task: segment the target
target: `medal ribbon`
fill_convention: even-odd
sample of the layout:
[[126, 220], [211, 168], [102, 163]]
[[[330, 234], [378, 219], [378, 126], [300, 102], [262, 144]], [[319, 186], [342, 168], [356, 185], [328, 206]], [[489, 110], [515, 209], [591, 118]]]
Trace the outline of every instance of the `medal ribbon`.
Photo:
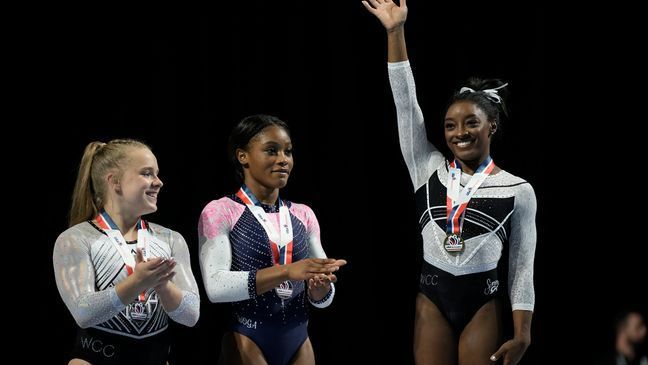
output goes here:
[[280, 230], [278, 233], [267, 214], [261, 206], [260, 202], [249, 189], [246, 185], [243, 185], [236, 194], [246, 205], [267, 233], [272, 253], [274, 265], [283, 265], [292, 263], [293, 245], [293, 232], [289, 209], [281, 199], [279, 199], [279, 206]]
[[[126, 241], [115, 222], [111, 218], [105, 210], [103, 210], [95, 219], [99, 226], [107, 235], [116, 248], [125, 264], [127, 270], [127, 274], [130, 275], [134, 272], [136, 261], [134, 257], [130, 252]], [[136, 226], [138, 234], [137, 243], [137, 248], [140, 248], [145, 261], [148, 259], [147, 249], [150, 237], [145, 221], [140, 218], [138, 221]], [[145, 301], [145, 292], [141, 292], [138, 297], [140, 301]]]
[[460, 236], [462, 231], [463, 219], [461, 219], [464, 214], [470, 200], [480, 186], [485, 180], [495, 167], [493, 159], [489, 155], [480, 165], [471, 178], [466, 186], [462, 189], [460, 184], [462, 171], [460, 164], [455, 158], [449, 166], [447, 185], [447, 200], [446, 198], [447, 222], [446, 231], [448, 235], [455, 234]]

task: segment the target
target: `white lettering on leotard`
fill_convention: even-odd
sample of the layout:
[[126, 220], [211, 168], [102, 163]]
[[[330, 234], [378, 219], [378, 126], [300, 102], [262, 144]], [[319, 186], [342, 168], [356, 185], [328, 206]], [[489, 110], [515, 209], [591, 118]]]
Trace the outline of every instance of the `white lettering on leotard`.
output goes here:
[[88, 349], [96, 353], [101, 353], [104, 357], [109, 358], [115, 355], [115, 346], [107, 344], [105, 345], [101, 340], [95, 339], [91, 337], [90, 338], [82, 337], [81, 340], [82, 347], [85, 349]]
[[421, 274], [420, 283], [426, 285], [431, 285], [435, 286], [438, 285], [438, 275], [431, 275], [429, 274], [425, 275]]
[[254, 321], [250, 319], [237, 315], [237, 319], [239, 323], [250, 329], [257, 329], [257, 321]]

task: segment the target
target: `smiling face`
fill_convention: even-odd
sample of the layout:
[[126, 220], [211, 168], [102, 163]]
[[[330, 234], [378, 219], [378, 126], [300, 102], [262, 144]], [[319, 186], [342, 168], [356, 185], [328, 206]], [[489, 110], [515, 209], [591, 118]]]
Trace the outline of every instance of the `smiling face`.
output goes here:
[[265, 128], [253, 138], [249, 142], [246, 149], [237, 149], [236, 154], [238, 161], [244, 168], [244, 178], [246, 185], [260, 185], [268, 189], [280, 189], [287, 185], [288, 179], [293, 166], [292, 143], [288, 132], [284, 129], [276, 125], [272, 125]]
[[134, 216], [139, 216], [155, 212], [157, 209], [157, 200], [158, 194], [163, 184], [158, 176], [159, 170], [156, 159], [152, 152], [147, 148], [135, 147], [131, 147], [127, 159], [125, 159], [120, 171], [113, 176], [118, 177], [109, 192], [112, 196], [112, 200], [124, 211], [130, 212]]
[[444, 127], [446, 143], [455, 157], [464, 165], [478, 166], [490, 153], [490, 145], [491, 137], [496, 129], [496, 125], [488, 121], [487, 117], [483, 110], [473, 103], [468, 101], [459, 101], [452, 104], [448, 109], [445, 116]]

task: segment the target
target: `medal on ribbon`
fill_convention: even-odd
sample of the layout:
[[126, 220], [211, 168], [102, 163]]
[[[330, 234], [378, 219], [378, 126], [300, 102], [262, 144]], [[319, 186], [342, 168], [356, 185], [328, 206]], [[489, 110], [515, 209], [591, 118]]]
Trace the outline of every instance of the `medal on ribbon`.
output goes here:
[[[254, 216], [264, 229], [268, 237], [274, 265], [283, 265], [292, 263], [293, 249], [293, 232], [289, 209], [281, 199], [278, 199], [279, 207], [279, 231], [276, 230], [269, 217], [262, 207], [260, 202], [249, 189], [246, 185], [243, 185], [236, 194], [245, 204], [250, 210]], [[288, 299], [292, 296], [293, 290], [293, 285], [288, 279], [275, 288], [275, 292], [279, 298], [283, 300]]]
[[462, 252], [465, 248], [465, 242], [461, 236], [466, 208], [470, 200], [479, 187], [493, 170], [495, 166], [494, 162], [489, 155], [477, 169], [466, 186], [462, 189], [460, 184], [462, 171], [459, 163], [456, 159], [451, 162], [448, 170], [446, 208], [447, 212], [446, 238], [443, 243], [444, 249], [451, 254], [457, 254]]
[[[131, 275], [134, 271], [136, 260], [129, 250], [128, 245], [126, 241], [115, 222], [111, 218], [105, 210], [103, 210], [95, 219], [99, 227], [104, 231], [119, 253], [123, 260], [127, 271], [127, 275]], [[137, 248], [141, 249], [144, 260], [148, 260], [148, 255], [147, 250], [150, 237], [146, 222], [140, 218], [137, 223], [136, 228], [138, 233], [137, 240]], [[142, 306], [135, 309], [132, 313], [140, 313], [145, 313], [147, 318], [150, 314], [144, 304], [146, 300], [146, 292], [143, 292], [138, 295], [136, 302], [130, 304], [142, 303]]]

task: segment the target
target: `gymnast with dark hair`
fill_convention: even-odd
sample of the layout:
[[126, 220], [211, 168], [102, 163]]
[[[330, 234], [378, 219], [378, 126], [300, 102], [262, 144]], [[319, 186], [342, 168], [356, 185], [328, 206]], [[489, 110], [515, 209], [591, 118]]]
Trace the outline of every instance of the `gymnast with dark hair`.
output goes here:
[[[460, 86], [449, 101], [443, 122], [446, 143], [453, 156], [448, 160], [427, 139], [423, 114], [418, 104], [413, 74], [407, 55], [404, 28], [408, 9], [404, 0], [398, 5], [391, 0], [371, 0], [362, 2], [368, 11], [379, 19], [387, 31], [389, 78], [396, 107], [400, 145], [414, 188], [424, 253], [416, 306], [414, 341], [414, 356], [417, 364], [487, 364], [502, 359], [504, 364], [518, 364], [530, 343], [532, 312], [534, 308], [533, 265], [536, 242], [536, 200], [534, 191], [530, 183], [498, 167], [490, 156], [491, 141], [506, 116], [507, 84], [499, 80], [472, 79]], [[514, 337], [503, 342], [502, 306], [503, 298], [498, 269], [504, 248], [508, 249], [508, 295], [512, 309]]]
[[335, 294], [336, 271], [347, 261], [327, 258], [320, 241], [320, 229], [316, 216], [308, 206], [283, 199], [279, 194], [281, 188], [285, 187], [293, 168], [293, 146], [287, 124], [275, 117], [267, 115], [254, 115], [245, 118], [234, 127], [229, 139], [230, 156], [242, 185], [236, 193], [211, 202], [203, 209], [199, 222], [200, 262], [206, 291], [211, 302], [232, 302], [233, 316], [229, 331], [223, 338], [220, 364], [262, 364], [275, 365], [296, 364], [315, 364], [314, 352], [308, 336], [308, 307], [324, 308], [331, 304]]

